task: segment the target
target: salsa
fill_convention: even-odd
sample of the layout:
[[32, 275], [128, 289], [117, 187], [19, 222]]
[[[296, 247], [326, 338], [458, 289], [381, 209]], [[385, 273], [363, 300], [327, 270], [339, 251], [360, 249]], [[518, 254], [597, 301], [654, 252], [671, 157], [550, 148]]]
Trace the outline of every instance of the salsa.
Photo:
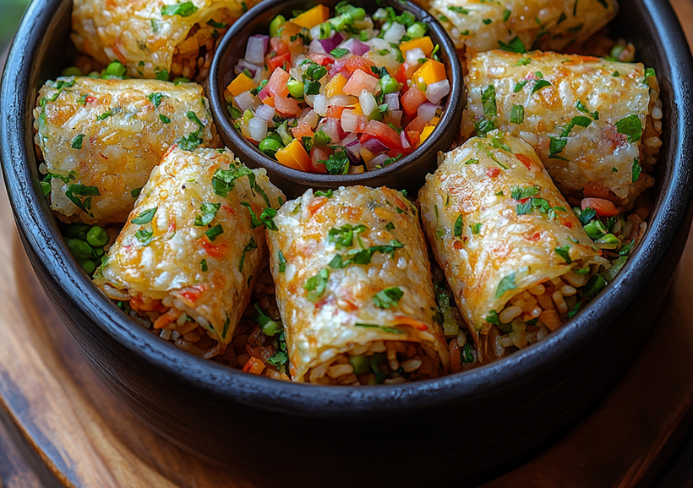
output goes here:
[[427, 36], [428, 26], [406, 10], [399, 15], [390, 7], [378, 9], [371, 18], [363, 8], [355, 7], [346, 2], [339, 2], [332, 17], [328, 6], [318, 5], [304, 12], [294, 12], [290, 21], [279, 15], [271, 22], [268, 35], [253, 35], [248, 40], [244, 59], [239, 60], [235, 68], [236, 78], [226, 87], [225, 96], [236, 129], [269, 157], [288, 167], [305, 172], [337, 174], [353, 174], [376, 170], [389, 165], [412, 152], [429, 137], [440, 120], [444, 100], [451, 90], [445, 67], [438, 54], [440, 48]]

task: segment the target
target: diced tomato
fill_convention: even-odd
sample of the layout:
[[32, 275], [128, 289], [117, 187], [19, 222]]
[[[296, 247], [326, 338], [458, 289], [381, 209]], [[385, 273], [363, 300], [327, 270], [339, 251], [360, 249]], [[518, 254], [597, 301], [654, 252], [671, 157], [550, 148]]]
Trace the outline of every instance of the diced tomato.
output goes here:
[[491, 178], [496, 178], [500, 173], [500, 169], [495, 167], [492, 167], [487, 169], [486, 174]]
[[410, 131], [421, 133], [425, 127], [426, 126], [426, 122], [422, 119], [418, 117], [416, 117], [407, 125], [406, 130], [407, 132]]
[[233, 208], [225, 204], [221, 204], [221, 209], [228, 213], [230, 215], [235, 215], [235, 212]]
[[586, 198], [582, 200], [581, 205], [582, 211], [589, 207], [593, 209], [600, 216], [613, 216], [618, 214], [618, 210], [612, 201], [599, 198]]
[[264, 363], [261, 360], [251, 356], [244, 366], [243, 369], [244, 372], [248, 372], [256, 375], [260, 375], [264, 371], [265, 367]]
[[269, 50], [277, 55], [281, 55], [289, 53], [289, 48], [287, 43], [283, 41], [280, 37], [274, 37], [270, 39], [270, 47], [272, 48]]
[[298, 123], [297, 127], [291, 129], [292, 133], [295, 138], [310, 137], [314, 135], [310, 125], [306, 122], [302, 120]]
[[407, 140], [412, 147], [417, 147], [420, 141], [420, 132], [417, 131], [407, 130], [405, 132]]
[[298, 101], [292, 98], [287, 98], [277, 96], [274, 100], [276, 110], [282, 114], [294, 116], [298, 114], [300, 110], [298, 103]]
[[95, 102], [96, 100], [96, 98], [90, 95], [88, 95], [85, 100], [85, 103], [89, 104]]
[[313, 53], [308, 55], [309, 58], [316, 63], [322, 66], [328, 66], [334, 63], [335, 61], [333, 58], [326, 54], [317, 53]]
[[275, 56], [270, 58], [268, 55], [266, 58], [266, 63], [267, 67], [270, 72], [275, 72], [277, 68], [286, 68], [288, 69], [291, 63], [291, 54], [287, 52], [287, 53], [280, 55]]
[[531, 169], [531, 159], [525, 155], [523, 154], [515, 154], [516, 157], [529, 169]]
[[224, 243], [217, 245], [212, 244], [205, 235], [200, 240], [201, 245], [205, 250], [211, 257], [221, 257], [225, 255], [228, 250], [228, 246]]
[[532, 235], [526, 238], [529, 240], [533, 242], [538, 242], [541, 236], [541, 232], [537, 232]]
[[289, 93], [287, 85], [291, 77], [286, 71], [281, 68], [278, 68], [273, 71], [271, 76], [266, 87], [271, 94], [276, 97], [287, 97]]
[[427, 99], [425, 94], [415, 86], [411, 86], [404, 94], [401, 101], [403, 107], [406, 113], [410, 116], [414, 116], [417, 112], [420, 105], [424, 103]]
[[360, 69], [353, 72], [353, 73], [344, 87], [343, 92], [347, 95], [360, 96], [360, 95], [364, 89], [373, 94], [376, 92], [376, 88], [378, 84], [378, 79], [368, 75], [367, 73]]
[[341, 119], [342, 113], [346, 108], [347, 107], [329, 106], [327, 110], [326, 117], [328, 118]]
[[572, 222], [571, 222], [567, 220], [566, 220], [562, 222], [564, 223], [564, 225], [568, 228], [572, 228], [573, 226]]
[[365, 142], [371, 137], [376, 139], [390, 149], [402, 149], [401, 140], [399, 133], [387, 125], [375, 120], [371, 120], [366, 127], [364, 132], [364, 136], [371, 136], [364, 140], [362, 135], [361, 143]]
[[347, 60], [344, 66], [348, 73], [352, 75], [358, 70], [360, 70], [367, 74], [378, 79], [380, 78], [372, 72], [370, 68], [376, 64], [360, 56], [353, 56]]
[[393, 76], [397, 82], [406, 87], [406, 68], [404, 64], [401, 64], [399, 68]]
[[184, 299], [190, 302], [195, 302], [205, 290], [205, 284], [200, 284], [179, 290], [179, 295]]
[[329, 157], [332, 151], [330, 149], [321, 147], [313, 147], [311, 154], [311, 172], [327, 174], [327, 170], [325, 164], [321, 164], [317, 161], [326, 161]]

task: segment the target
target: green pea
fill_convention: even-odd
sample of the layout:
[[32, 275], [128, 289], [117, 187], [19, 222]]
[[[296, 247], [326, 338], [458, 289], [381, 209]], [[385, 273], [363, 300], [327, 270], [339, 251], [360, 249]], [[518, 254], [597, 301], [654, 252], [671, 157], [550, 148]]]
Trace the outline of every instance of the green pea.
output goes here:
[[86, 242], [82, 240], [78, 239], [67, 238], [66, 240], [68, 247], [73, 255], [78, 261], [82, 261], [90, 259], [92, 254], [92, 249], [90, 245]]
[[107, 67], [104, 74], [107, 76], [115, 76], [120, 77], [124, 76], [126, 72], [126, 68], [123, 64], [118, 61], [113, 61]]
[[94, 249], [94, 254], [98, 257], [102, 257], [105, 253], [105, 252], [102, 247], [101, 247]]
[[370, 367], [370, 358], [363, 356], [358, 356], [354, 355], [349, 357], [349, 362], [354, 369], [355, 374], [359, 375], [368, 371]]
[[304, 84], [300, 81], [293, 78], [287, 83], [287, 87], [291, 96], [296, 99], [302, 99], [304, 95]]
[[279, 32], [286, 24], [286, 20], [284, 16], [278, 14], [272, 21], [269, 26], [270, 36], [274, 37], [278, 36]]
[[108, 242], [109, 238], [108, 234], [102, 227], [98, 226], [94, 226], [86, 233], [86, 240], [88, 244], [95, 248], [101, 248]]
[[93, 274], [96, 268], [96, 264], [93, 261], [89, 260], [85, 260], [81, 265], [82, 269], [89, 275]]
[[400, 90], [400, 85], [393, 77], [389, 75], [385, 75], [384, 77], [380, 79], [380, 83], [382, 90], [384, 94], [395, 93]]
[[275, 157], [276, 152], [284, 146], [273, 137], [268, 137], [261, 141], [259, 145], [259, 149], [264, 153], [270, 157]]
[[88, 232], [91, 227], [90, 225], [80, 224], [72, 224], [67, 226], [64, 235], [69, 238], [79, 239], [86, 242], [86, 237]]
[[67, 68], [62, 71], [61, 76], [82, 76], [82, 71], [78, 68], [73, 66]]
[[414, 39], [416, 38], [420, 38], [424, 36], [426, 32], [426, 28], [420, 23], [418, 22], [411, 25], [407, 30], [407, 34], [410, 38]]

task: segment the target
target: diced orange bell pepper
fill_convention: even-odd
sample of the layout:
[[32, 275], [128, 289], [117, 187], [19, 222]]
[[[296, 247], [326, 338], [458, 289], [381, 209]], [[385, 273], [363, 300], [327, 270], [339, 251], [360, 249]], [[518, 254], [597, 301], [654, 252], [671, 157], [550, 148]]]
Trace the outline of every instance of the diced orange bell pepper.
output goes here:
[[304, 28], [310, 29], [328, 20], [330, 13], [329, 8], [320, 4], [304, 12], [292, 20], [292, 22]]
[[420, 47], [423, 51], [426, 57], [430, 57], [434, 46], [429, 36], [425, 36], [420, 38], [411, 40], [400, 44], [400, 49], [406, 58], [406, 52]]
[[240, 73], [228, 86], [227, 88], [231, 94], [235, 97], [256, 87], [252, 80], [245, 73]]
[[274, 108], [275, 106], [275, 101], [274, 97], [270, 96], [271, 97], [266, 97], [263, 101], [264, 104]]
[[309, 172], [311, 165], [311, 160], [300, 141], [298, 139], [294, 139], [289, 145], [284, 148], [279, 149], [276, 154], [276, 157], [279, 162], [284, 165], [305, 172]]
[[346, 78], [340, 73], [335, 76], [327, 83], [326, 87], [326, 94], [329, 98], [339, 95], [344, 95], [343, 89], [347, 82]]
[[[293, 21], [290, 21], [286, 23], [282, 32], [282, 39], [288, 39], [287, 43], [290, 42], [290, 38], [298, 34], [301, 30], [301, 26], [297, 24]], [[288, 52], [288, 47], [287, 50]]]
[[412, 79], [415, 84], [419, 84], [424, 83], [428, 85], [445, 80], [447, 77], [444, 64], [433, 60], [428, 60], [413, 74]]

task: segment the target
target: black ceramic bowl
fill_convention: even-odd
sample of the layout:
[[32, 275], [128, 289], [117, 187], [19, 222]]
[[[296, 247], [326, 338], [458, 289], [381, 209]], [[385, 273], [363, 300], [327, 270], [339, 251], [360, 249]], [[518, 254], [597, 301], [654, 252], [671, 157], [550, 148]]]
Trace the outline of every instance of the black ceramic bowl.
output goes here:
[[657, 176], [656, 200], [646, 237], [615, 281], [570, 323], [541, 342], [500, 361], [472, 371], [410, 384], [366, 387], [330, 387], [282, 382], [246, 374], [187, 354], [135, 324], [97, 290], [70, 255], [40, 190], [32, 138], [32, 109], [39, 86], [71, 63], [69, 44], [71, 2], [67, 0], [33, 0], [12, 46], [3, 78], [0, 109], [3, 171], [21, 240], [47, 294], [94, 369], [122, 400], [158, 431], [186, 449], [266, 485], [307, 487], [368, 486], [466, 486], [501, 472], [563, 434], [615, 383], [642, 345], [661, 304], [688, 234], [693, 187], [692, 62], [686, 40], [667, 0], [631, 0], [612, 24], [615, 34], [635, 43], [640, 60], [657, 69], [664, 107], [664, 145]]
[[278, 15], [284, 15], [287, 19], [292, 18], [292, 10], [305, 10], [319, 3], [328, 6], [334, 13], [334, 7], [341, 0], [266, 0], [249, 11], [240, 22], [235, 23], [222, 39], [210, 69], [208, 97], [218, 130], [225, 143], [249, 167], [264, 167], [273, 181], [291, 198], [297, 197], [309, 188], [318, 189], [336, 188], [349, 185], [382, 186], [398, 189], [406, 189], [416, 195], [425, 180], [425, 176], [437, 169], [437, 152], [449, 150], [459, 135], [462, 111], [458, 108], [464, 106], [462, 68], [453, 43], [435, 18], [411, 2], [396, 0], [352, 0], [351, 4], [364, 8], [371, 15], [380, 7], [391, 6], [399, 15], [404, 9], [429, 26], [429, 34], [434, 44], [440, 44], [441, 61], [445, 64], [452, 91], [446, 98], [443, 115], [435, 130], [417, 150], [393, 164], [379, 170], [352, 175], [336, 175], [305, 173], [285, 166], [271, 159], [250, 143], [234, 128], [223, 93], [228, 84], [235, 78], [234, 69], [238, 60], [244, 56], [248, 37], [255, 34], [268, 34], [270, 22]]

